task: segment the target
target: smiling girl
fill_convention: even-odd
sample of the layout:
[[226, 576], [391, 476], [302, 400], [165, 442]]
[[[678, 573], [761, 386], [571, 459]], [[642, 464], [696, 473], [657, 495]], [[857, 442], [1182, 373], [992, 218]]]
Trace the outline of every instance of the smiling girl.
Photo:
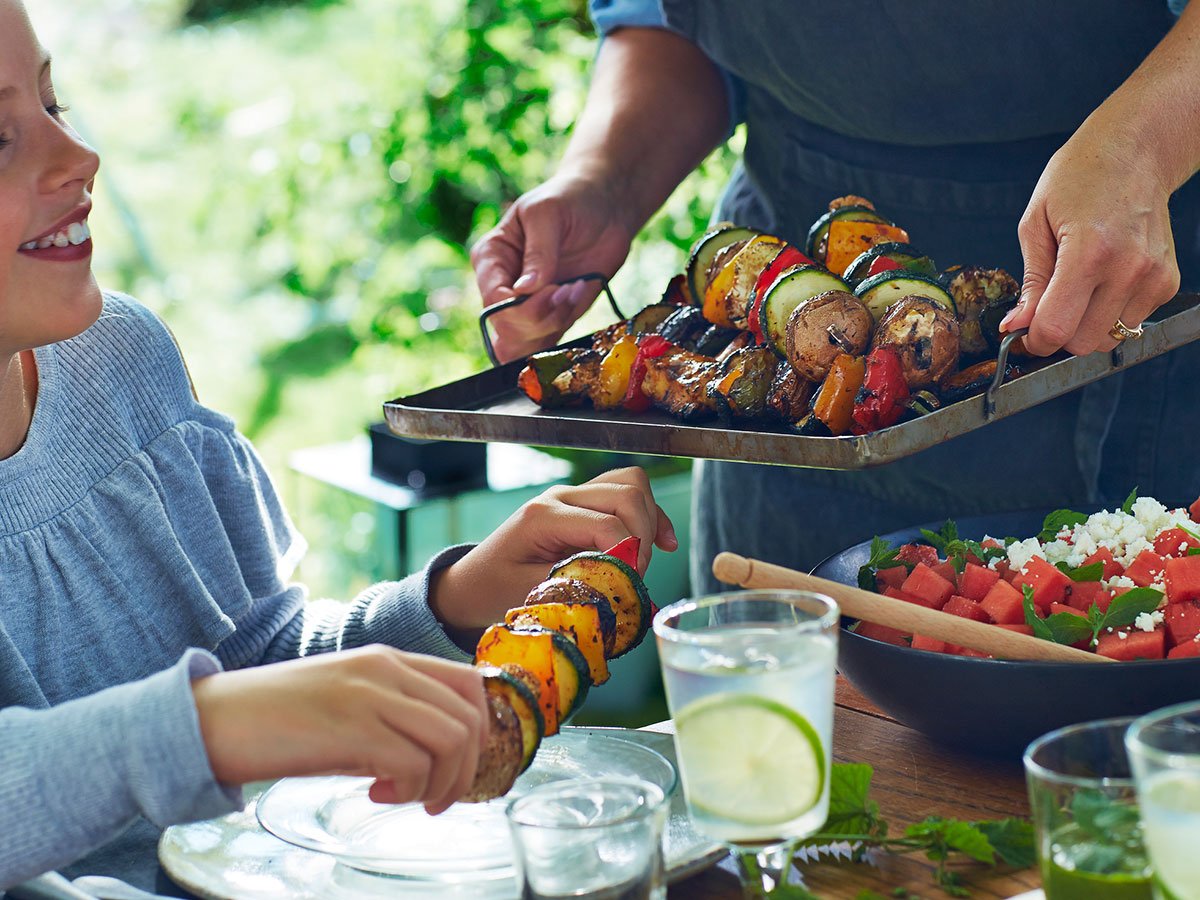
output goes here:
[[461, 796], [473, 780], [485, 729], [481, 680], [456, 642], [497, 619], [547, 573], [549, 564], [578, 549], [608, 547], [631, 533], [643, 538], [643, 568], [652, 543], [673, 550], [677, 542], [640, 469], [616, 471], [582, 486], [554, 488], [527, 504], [479, 546], [450, 548], [404, 581], [375, 585], [350, 603], [306, 602], [303, 588], [288, 581], [303, 549], [258, 458], [229, 419], [198, 404], [172, 336], [154, 315], [128, 297], [101, 293], [90, 270], [92, 242], [87, 222], [98, 157], [67, 124], [51, 80], [51, 67], [19, 0], [0, 0], [0, 889], [55, 867], [114, 874], [152, 887], [155, 837], [162, 826], [238, 809], [245, 781], [296, 775], [343, 773], [374, 776], [373, 799], [422, 802], [435, 814]]

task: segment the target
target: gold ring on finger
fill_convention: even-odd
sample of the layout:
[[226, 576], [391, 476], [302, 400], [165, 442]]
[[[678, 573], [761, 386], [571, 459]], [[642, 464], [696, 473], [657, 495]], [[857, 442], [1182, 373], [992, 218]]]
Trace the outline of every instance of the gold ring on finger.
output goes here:
[[1114, 339], [1120, 342], [1128, 339], [1141, 337], [1143, 333], [1143, 328], [1140, 324], [1132, 328], [1125, 324], [1118, 318], [1109, 331], [1109, 335]]

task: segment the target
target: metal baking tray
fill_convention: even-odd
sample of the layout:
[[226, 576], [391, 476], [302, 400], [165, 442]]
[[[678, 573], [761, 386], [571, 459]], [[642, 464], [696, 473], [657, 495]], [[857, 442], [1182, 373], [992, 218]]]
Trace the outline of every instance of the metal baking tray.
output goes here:
[[[543, 410], [516, 389], [517, 376], [525, 362], [514, 361], [439, 387], [385, 403], [384, 412], [390, 427], [396, 434], [421, 438], [500, 442], [725, 460], [822, 469], [855, 470], [888, 463], [1046, 401], [1200, 338], [1200, 294], [1180, 293], [1145, 323], [1143, 337], [1126, 341], [1112, 352], [1055, 358], [1039, 368], [922, 417], [862, 436], [813, 437], [764, 428], [728, 427], [721, 424], [685, 425], [656, 410], [638, 415], [586, 408]], [[587, 346], [589, 336], [562, 346]]]

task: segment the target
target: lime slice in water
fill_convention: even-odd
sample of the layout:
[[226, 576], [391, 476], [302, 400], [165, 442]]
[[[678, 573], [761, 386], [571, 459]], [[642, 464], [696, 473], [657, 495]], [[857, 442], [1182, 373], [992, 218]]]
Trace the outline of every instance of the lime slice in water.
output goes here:
[[825, 754], [818, 734], [805, 717], [782, 703], [756, 695], [724, 693], [694, 701], [676, 715], [675, 724], [689, 800], [698, 811], [751, 826], [789, 822], [815, 807], [822, 794], [825, 776]]

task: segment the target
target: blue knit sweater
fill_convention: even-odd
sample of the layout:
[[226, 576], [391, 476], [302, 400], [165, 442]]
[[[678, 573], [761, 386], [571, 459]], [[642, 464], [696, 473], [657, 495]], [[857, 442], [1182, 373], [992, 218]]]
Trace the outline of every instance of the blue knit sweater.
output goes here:
[[171, 336], [154, 315], [128, 297], [109, 295], [99, 322], [77, 338], [37, 350], [40, 391], [27, 441], [15, 455], [0, 461], [0, 888], [78, 860], [72, 872], [106, 872], [151, 887], [155, 870], [154, 837], [163, 826], [227, 813], [241, 804], [240, 789], [215, 782], [199, 732], [189, 679], [204, 674], [374, 642], [464, 660], [427, 605], [428, 573], [461, 557], [462, 547], [439, 555], [424, 573], [372, 587], [349, 604], [306, 601], [303, 588], [288, 581], [303, 548], [256, 453], [227, 418], [195, 402], [183, 363]]

